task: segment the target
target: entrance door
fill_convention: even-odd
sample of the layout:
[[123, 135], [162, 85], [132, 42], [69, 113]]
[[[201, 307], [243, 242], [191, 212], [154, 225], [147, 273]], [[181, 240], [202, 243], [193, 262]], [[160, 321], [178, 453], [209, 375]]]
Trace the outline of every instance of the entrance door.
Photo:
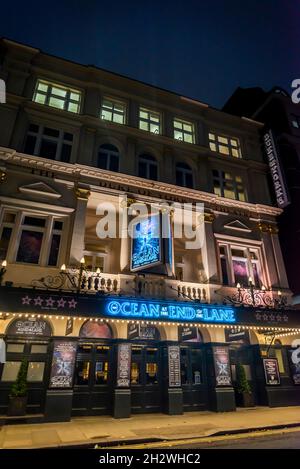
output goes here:
[[131, 391], [132, 413], [144, 413], [159, 412], [161, 411], [160, 360], [160, 349], [156, 346], [133, 345], [132, 348], [131, 371]]
[[82, 343], [78, 345], [78, 350], [75, 369], [73, 398], [72, 415], [104, 415], [111, 414], [112, 410], [111, 375], [112, 351], [110, 345], [98, 343]]
[[206, 378], [205, 365], [205, 359], [204, 350], [190, 346], [181, 346], [180, 350], [181, 352], [180, 362], [181, 366], [181, 381], [183, 393], [183, 411], [196, 411], [203, 410], [208, 408], [208, 399]]

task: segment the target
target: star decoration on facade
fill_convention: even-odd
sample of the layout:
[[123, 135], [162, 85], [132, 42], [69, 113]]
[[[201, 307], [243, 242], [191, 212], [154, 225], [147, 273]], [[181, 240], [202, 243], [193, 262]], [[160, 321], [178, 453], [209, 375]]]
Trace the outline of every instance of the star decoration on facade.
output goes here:
[[271, 314], [270, 317], [270, 321], [275, 321], [275, 317], [274, 314]]
[[73, 298], [72, 300], [68, 301], [69, 305], [69, 308], [75, 308], [77, 304], [77, 300], [76, 302]]
[[255, 316], [257, 320], [261, 320], [261, 314], [259, 313], [258, 312]]
[[280, 322], [282, 321], [282, 317], [278, 314], [276, 317], [277, 321]]
[[63, 298], [59, 298], [61, 299], [57, 300], [57, 307], [62, 308], [64, 308], [66, 303], [66, 299], [65, 301]]
[[263, 320], [266, 321], [268, 320], [268, 315], [266, 314], [263, 315]]
[[31, 300], [27, 294], [26, 296], [22, 298], [22, 304], [25, 305], [27, 304], [28, 305], [30, 304]]
[[284, 314], [283, 319], [286, 323], [288, 321], [288, 317], [289, 316], [285, 315]]
[[55, 302], [55, 301], [52, 297], [48, 297], [50, 298], [46, 299], [46, 305], [49, 307], [53, 307], [53, 306]]
[[34, 305], [37, 306], [42, 306], [42, 304], [44, 300], [39, 296], [38, 297], [34, 299]]

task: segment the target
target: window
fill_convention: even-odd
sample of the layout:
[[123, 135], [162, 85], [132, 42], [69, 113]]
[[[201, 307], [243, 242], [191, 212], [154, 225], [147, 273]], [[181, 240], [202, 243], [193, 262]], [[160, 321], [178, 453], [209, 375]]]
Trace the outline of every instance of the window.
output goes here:
[[7, 353], [23, 353], [24, 349], [24, 344], [20, 343], [8, 343], [7, 346]]
[[54, 160], [59, 160], [68, 163], [70, 160], [73, 141], [73, 134], [59, 130], [34, 124], [30, 124], [24, 147], [24, 153], [38, 156]]
[[213, 175], [214, 193], [219, 196], [242, 201], [246, 201], [246, 194], [243, 185], [242, 179], [240, 176], [236, 176], [224, 171], [218, 170], [213, 170]]
[[226, 155], [241, 158], [241, 152], [239, 139], [225, 136], [218, 135], [214, 133], [209, 133], [209, 146], [212, 151], [220, 153]]
[[228, 244], [220, 244], [219, 247], [220, 265], [223, 285], [235, 285], [239, 283], [242, 286], [247, 286], [249, 283], [249, 277], [251, 277], [253, 283], [256, 287], [260, 287], [262, 283], [262, 276], [260, 266], [261, 265], [260, 258], [260, 253], [259, 249], [236, 246], [232, 246]]
[[152, 156], [150, 155], [144, 154], [139, 156], [138, 175], [141, 177], [153, 180], [157, 180], [158, 176], [158, 167], [156, 159]]
[[47, 353], [47, 348], [48, 348], [46, 344], [35, 344], [31, 345], [31, 354], [43, 354]]
[[5, 212], [3, 218], [3, 220], [2, 224], [0, 228], [0, 261], [5, 260], [7, 256], [8, 249], [15, 221], [16, 215], [15, 213], [9, 212]]
[[85, 264], [85, 268], [89, 271], [97, 272], [97, 269], [100, 269], [100, 272], [104, 272], [105, 263], [105, 259], [106, 255], [102, 253], [95, 252], [89, 251], [85, 251], [84, 254]]
[[180, 186], [191, 188], [193, 188], [193, 174], [191, 169], [190, 166], [185, 163], [177, 163], [176, 166], [176, 184]]
[[75, 113], [79, 113], [80, 109], [81, 96], [81, 92], [78, 90], [63, 86], [57, 84], [42, 80], [38, 80], [37, 82], [33, 100], [35, 102], [57, 108], [63, 110]]
[[114, 146], [109, 144], [105, 144], [101, 146], [100, 146], [98, 154], [98, 160], [97, 164], [98, 168], [118, 172], [119, 170], [119, 153], [118, 149]]
[[120, 124], [125, 124], [126, 118], [126, 107], [125, 103], [109, 98], [104, 98], [102, 102], [101, 110], [100, 113], [100, 117], [101, 119], [109, 121]]
[[[0, 227], [0, 246], [2, 249], [0, 252], [3, 257], [18, 262], [53, 266], [57, 266], [60, 252], [64, 220], [51, 215], [47, 216], [41, 216], [21, 212], [17, 213], [13, 213], [5, 210], [3, 216], [3, 221]], [[2, 239], [6, 229], [10, 229], [12, 234], [13, 230], [17, 235], [5, 237], [5, 247]], [[16, 237], [17, 242], [12, 244], [11, 240]]]
[[185, 121], [176, 118], [173, 122], [174, 130], [174, 139], [186, 142], [187, 143], [195, 143], [195, 137], [194, 124], [190, 122]]
[[146, 131], [157, 134], [160, 134], [160, 122], [161, 118], [160, 117], [160, 113], [144, 108], [141, 107], [139, 111], [139, 128]]
[[17, 378], [18, 373], [21, 365], [21, 361], [7, 361], [4, 365], [2, 375], [2, 379], [1, 377], [2, 382], [14, 382]]
[[30, 361], [28, 364], [27, 377], [27, 381], [30, 382], [42, 382], [44, 374], [45, 364], [44, 362], [34, 362]]

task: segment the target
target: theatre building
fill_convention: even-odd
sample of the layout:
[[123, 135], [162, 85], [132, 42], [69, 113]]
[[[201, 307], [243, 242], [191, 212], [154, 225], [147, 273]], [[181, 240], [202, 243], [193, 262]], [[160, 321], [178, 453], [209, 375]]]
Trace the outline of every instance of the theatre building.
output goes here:
[[[164, 412], [171, 414], [202, 410], [233, 411], [241, 404], [237, 393], [237, 364], [243, 365], [252, 393], [253, 404], [267, 406], [300, 405], [300, 372], [294, 340], [300, 337], [299, 313], [293, 308], [278, 236], [277, 219], [282, 210], [271, 201], [268, 184], [268, 166], [264, 161], [259, 122], [227, 114], [200, 102], [91, 66], [82, 65], [49, 55], [28, 46], [2, 39], [0, 77], [6, 84], [6, 104], [0, 104], [0, 344], [0, 417], [3, 421], [9, 410], [9, 396], [22, 362], [26, 364], [28, 390], [26, 418], [33, 421], [69, 421], [73, 416], [106, 415], [123, 418], [135, 413]], [[190, 216], [185, 225], [201, 234], [199, 243], [193, 244], [185, 230], [178, 236], [183, 205]], [[102, 236], [108, 212], [116, 222], [116, 230]], [[139, 204], [153, 210], [135, 221]], [[126, 236], [128, 221], [137, 237]]]

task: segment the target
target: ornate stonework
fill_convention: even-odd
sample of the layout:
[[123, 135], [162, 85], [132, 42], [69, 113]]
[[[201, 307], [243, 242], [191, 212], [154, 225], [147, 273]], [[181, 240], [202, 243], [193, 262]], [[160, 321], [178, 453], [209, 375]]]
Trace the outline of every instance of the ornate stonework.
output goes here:
[[91, 193], [90, 190], [82, 188], [77, 188], [79, 187], [75, 188], [75, 194], [78, 200], [79, 199], [84, 200], [88, 200], [89, 197]]

